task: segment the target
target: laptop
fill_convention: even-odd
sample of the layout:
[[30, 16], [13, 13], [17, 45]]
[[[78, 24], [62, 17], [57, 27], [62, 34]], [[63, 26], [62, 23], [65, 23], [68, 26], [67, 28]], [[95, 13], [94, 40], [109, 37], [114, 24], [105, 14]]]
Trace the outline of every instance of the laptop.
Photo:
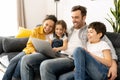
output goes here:
[[31, 40], [33, 44], [33, 45], [35, 48], [37, 52], [41, 53], [46, 56], [52, 58], [56, 58], [57, 56], [56, 57], [56, 52], [53, 51], [50, 43], [47, 41], [35, 38], [31, 38]]

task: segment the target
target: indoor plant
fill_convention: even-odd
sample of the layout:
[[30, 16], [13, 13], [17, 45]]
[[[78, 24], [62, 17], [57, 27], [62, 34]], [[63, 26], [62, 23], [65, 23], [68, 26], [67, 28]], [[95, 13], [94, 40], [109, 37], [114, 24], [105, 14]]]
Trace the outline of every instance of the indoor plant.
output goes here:
[[112, 16], [108, 15], [109, 16], [109, 20], [107, 17], [106, 19], [111, 25], [113, 28], [114, 32], [119, 33], [120, 33], [120, 0], [114, 0], [114, 9], [112, 8], [110, 8], [110, 13], [111, 11]]

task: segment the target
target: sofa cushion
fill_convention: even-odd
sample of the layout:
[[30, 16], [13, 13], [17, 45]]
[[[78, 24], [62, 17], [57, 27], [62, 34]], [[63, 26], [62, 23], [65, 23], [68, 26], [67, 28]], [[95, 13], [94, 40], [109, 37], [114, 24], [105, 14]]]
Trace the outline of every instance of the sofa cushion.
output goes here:
[[5, 37], [0, 37], [0, 55], [3, 51], [2, 41], [4, 38]]
[[115, 48], [118, 59], [119, 63], [120, 61], [120, 48]]
[[118, 71], [117, 78], [114, 80], [120, 80], [120, 62], [118, 62]]
[[10, 61], [13, 57], [20, 53], [21, 52], [8, 52], [10, 53], [3, 52], [1, 56], [0, 54], [0, 57], [8, 55], [6, 56], [8, 56], [8, 60]]
[[25, 47], [28, 40], [28, 38], [4, 38], [2, 41], [3, 48], [4, 52], [9, 52], [7, 53], [11, 52], [15, 52], [22, 51], [23, 48]]
[[108, 32], [106, 34], [107, 36], [110, 40], [115, 48], [120, 48], [120, 40], [119, 42], [120, 38], [120, 33]]
[[106, 34], [108, 38], [109, 38], [113, 45], [116, 51], [116, 55], [118, 56], [118, 61], [120, 61], [120, 40], [119, 42], [120, 38], [120, 33], [108, 32]]
[[18, 38], [22, 38], [29, 37], [32, 32], [32, 30], [24, 28], [25, 27], [19, 27], [19, 29], [18, 34], [14, 37]]

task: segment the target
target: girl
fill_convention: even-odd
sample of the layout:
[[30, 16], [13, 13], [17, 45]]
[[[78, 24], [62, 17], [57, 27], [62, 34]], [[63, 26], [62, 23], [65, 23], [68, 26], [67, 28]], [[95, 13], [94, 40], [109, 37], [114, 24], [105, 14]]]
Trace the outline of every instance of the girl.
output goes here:
[[60, 54], [58, 54], [62, 51], [63, 51], [67, 49], [68, 42], [68, 38], [66, 37], [68, 37], [67, 30], [67, 26], [64, 20], [58, 20], [60, 21], [56, 22], [55, 30], [53, 34], [53, 35], [50, 36], [49, 40], [53, 49], [53, 51], [57, 52], [57, 54], [55, 55], [60, 56]]

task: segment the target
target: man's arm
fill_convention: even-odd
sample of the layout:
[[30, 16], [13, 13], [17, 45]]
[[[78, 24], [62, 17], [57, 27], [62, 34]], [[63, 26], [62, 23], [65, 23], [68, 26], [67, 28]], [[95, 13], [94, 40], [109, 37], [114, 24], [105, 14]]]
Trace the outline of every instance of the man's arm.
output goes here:
[[104, 37], [102, 39], [103, 41], [107, 42], [111, 49], [111, 51], [112, 59], [113, 59], [117, 60], [117, 56], [114, 48], [111, 42], [105, 34]]
[[112, 63], [112, 64], [110, 68], [109, 69], [108, 76], [109, 80], [115, 80], [115, 79], [117, 76], [117, 64], [115, 60], [113, 58]]
[[117, 76], [117, 62], [116, 64], [117, 56], [115, 50], [111, 42], [106, 35], [102, 38], [102, 40], [107, 42], [111, 49], [112, 60], [112, 64], [110, 68], [109, 69], [108, 75], [109, 79], [110, 80], [115, 80], [115, 79]]

